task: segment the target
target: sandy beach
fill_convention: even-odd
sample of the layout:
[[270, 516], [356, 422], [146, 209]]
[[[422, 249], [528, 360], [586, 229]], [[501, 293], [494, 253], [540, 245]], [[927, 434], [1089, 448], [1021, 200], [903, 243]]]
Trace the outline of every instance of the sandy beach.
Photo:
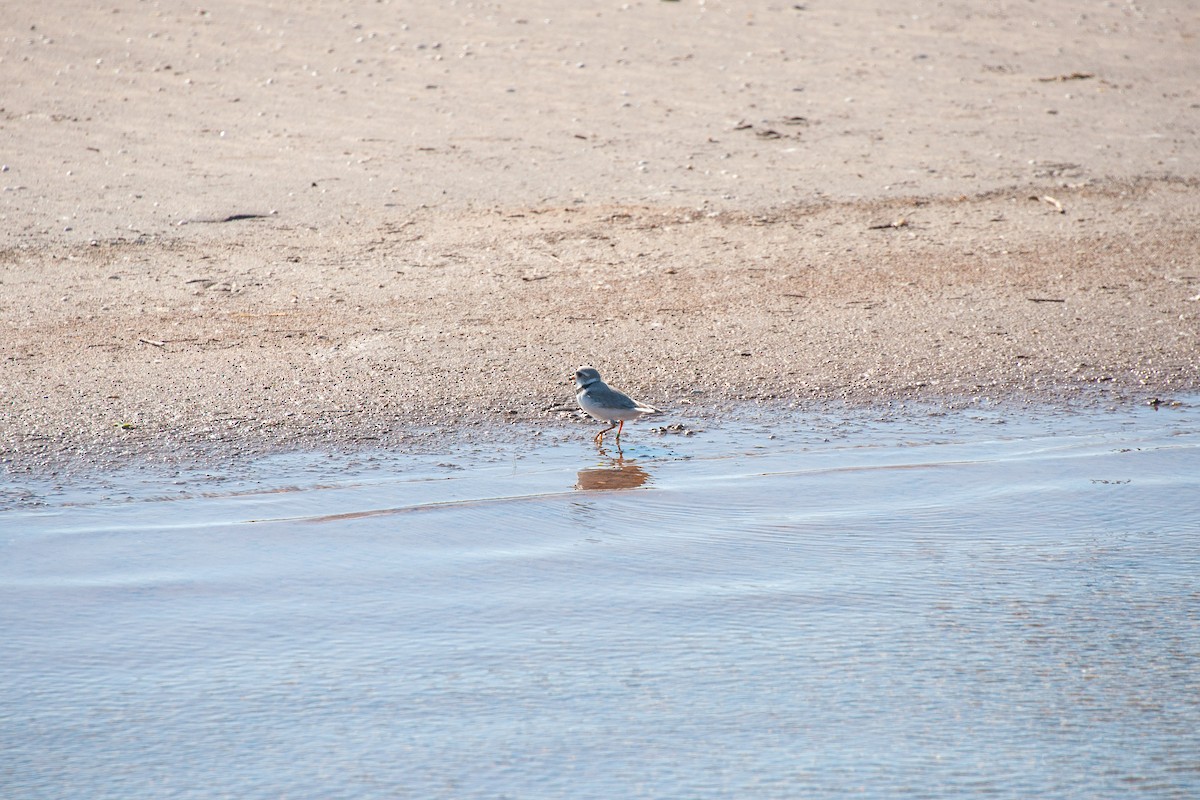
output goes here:
[[834, 404], [1161, 401], [1200, 391], [1200, 3], [973, 4], [789, 3], [754, 8], [717, 2], [551, 3], [331, 3], [88, 4], [68, 1], [10, 8], [0, 26], [0, 327], [0, 445], [7, 468], [40, 472], [138, 459], [178, 459], [294, 448], [418, 447], [446, 434], [515, 439], [575, 420], [568, 375], [583, 362], [685, 426], [749, 404], [812, 408]]

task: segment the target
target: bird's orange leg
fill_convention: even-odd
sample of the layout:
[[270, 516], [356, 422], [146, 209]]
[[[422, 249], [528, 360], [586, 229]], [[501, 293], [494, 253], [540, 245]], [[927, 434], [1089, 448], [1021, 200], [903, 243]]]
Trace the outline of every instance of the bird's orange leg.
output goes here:
[[[594, 442], [598, 444], [598, 445], [602, 444], [604, 434], [619, 426], [614, 422], [611, 426], [600, 431], [594, 438]], [[619, 439], [619, 431], [618, 433], [618, 441]]]
[[618, 427], [618, 431], [616, 435], [616, 441], [619, 447], [620, 438], [623, 428], [623, 424], [624, 420], [621, 420]]

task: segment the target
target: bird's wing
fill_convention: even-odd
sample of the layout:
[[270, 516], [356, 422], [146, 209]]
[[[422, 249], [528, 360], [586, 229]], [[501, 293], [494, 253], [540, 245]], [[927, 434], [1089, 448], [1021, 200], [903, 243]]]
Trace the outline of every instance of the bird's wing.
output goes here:
[[596, 399], [611, 408], [633, 410], [638, 408], [641, 405], [627, 395], [619, 391], [606, 386], [607, 391], [600, 393]]

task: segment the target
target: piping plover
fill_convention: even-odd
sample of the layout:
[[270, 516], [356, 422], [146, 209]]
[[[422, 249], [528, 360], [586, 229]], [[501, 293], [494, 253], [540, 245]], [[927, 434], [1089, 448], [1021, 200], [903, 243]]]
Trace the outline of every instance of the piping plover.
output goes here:
[[635, 420], [646, 414], [660, 413], [660, 409], [635, 401], [623, 393], [608, 386], [601, 378], [599, 373], [596, 369], [584, 366], [579, 368], [574, 375], [577, 397], [580, 407], [587, 413], [599, 421], [609, 422], [610, 426], [597, 433], [593, 440], [601, 445], [605, 433], [617, 428], [616, 440], [618, 447], [624, 422]]

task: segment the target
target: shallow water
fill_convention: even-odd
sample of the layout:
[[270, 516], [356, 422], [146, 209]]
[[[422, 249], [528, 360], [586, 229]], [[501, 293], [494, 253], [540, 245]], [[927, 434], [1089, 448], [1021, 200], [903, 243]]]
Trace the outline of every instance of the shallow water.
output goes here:
[[220, 476], [132, 471], [65, 486], [9, 481], [0, 518], [0, 795], [7, 798], [758, 797], [1195, 797], [1200, 784], [1200, 406], [1017, 416], [993, 411], [744, 419], [689, 437], [651, 435], [644, 424], [629, 430], [623, 458], [597, 455], [585, 432], [501, 452], [479, 446], [436, 458], [382, 454], [273, 457]]

